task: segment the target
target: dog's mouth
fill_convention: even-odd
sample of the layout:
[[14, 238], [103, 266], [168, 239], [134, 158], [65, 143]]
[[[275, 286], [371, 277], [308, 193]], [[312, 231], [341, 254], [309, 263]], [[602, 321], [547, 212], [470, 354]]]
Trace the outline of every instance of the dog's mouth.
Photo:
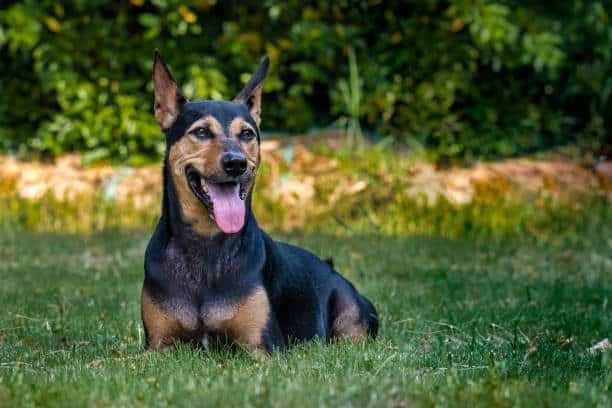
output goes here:
[[191, 190], [194, 195], [207, 209], [210, 217], [224, 233], [237, 233], [243, 228], [245, 221], [246, 208], [245, 201], [247, 193], [245, 183], [240, 180], [216, 181], [203, 177], [195, 168], [191, 167], [186, 169], [186, 177]]

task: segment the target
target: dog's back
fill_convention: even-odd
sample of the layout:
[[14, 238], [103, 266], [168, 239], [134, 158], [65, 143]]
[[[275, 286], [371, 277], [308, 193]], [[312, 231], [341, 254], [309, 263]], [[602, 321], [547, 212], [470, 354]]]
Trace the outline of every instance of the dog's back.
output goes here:
[[315, 336], [323, 337], [329, 340], [348, 338], [357, 339], [364, 339], [368, 336], [376, 336], [378, 329], [378, 321], [375, 309], [369, 300], [358, 293], [352, 284], [332, 268], [329, 262], [325, 262], [306, 250], [289, 244], [274, 241], [266, 234], [262, 232], [266, 248], [266, 267], [265, 282], [271, 296], [271, 300], [282, 331], [285, 337], [289, 339], [307, 340]]

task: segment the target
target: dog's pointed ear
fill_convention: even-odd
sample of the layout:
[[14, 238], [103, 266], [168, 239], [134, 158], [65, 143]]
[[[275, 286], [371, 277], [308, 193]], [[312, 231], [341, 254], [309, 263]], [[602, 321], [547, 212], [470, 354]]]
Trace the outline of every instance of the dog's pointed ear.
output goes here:
[[259, 127], [261, 120], [261, 98], [263, 83], [266, 77], [269, 67], [269, 57], [265, 56], [262, 60], [256, 72], [252, 76], [240, 93], [234, 98], [234, 102], [244, 103], [249, 109], [250, 115], [255, 121], [258, 127]]
[[178, 117], [181, 105], [187, 101], [177, 84], [161, 56], [158, 50], [156, 50], [154, 59], [153, 72], [154, 93], [155, 97], [154, 106], [154, 114], [162, 130], [168, 130]]

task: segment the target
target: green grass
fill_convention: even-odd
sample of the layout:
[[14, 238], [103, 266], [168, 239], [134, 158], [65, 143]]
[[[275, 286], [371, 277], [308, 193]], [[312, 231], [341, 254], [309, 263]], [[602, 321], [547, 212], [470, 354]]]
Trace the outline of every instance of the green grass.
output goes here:
[[59, 406], [162, 406], [170, 404], [182, 406], [424, 406], [434, 405], [479, 406], [609, 406], [612, 398], [612, 354], [590, 354], [587, 347], [612, 334], [612, 316], [609, 303], [612, 286], [612, 227], [606, 223], [587, 235], [553, 241], [530, 238], [453, 240], [420, 237], [412, 238], [364, 236], [341, 237], [314, 235], [284, 237], [324, 256], [333, 256], [339, 269], [376, 303], [382, 320], [379, 339], [362, 344], [341, 343], [335, 344], [310, 343], [292, 348], [289, 353], [266, 361], [254, 360], [244, 353], [194, 351], [185, 347], [162, 353], [143, 353], [139, 309], [139, 294], [147, 233], [108, 231], [86, 236], [4, 231], [0, 235], [0, 406], [32, 405]]

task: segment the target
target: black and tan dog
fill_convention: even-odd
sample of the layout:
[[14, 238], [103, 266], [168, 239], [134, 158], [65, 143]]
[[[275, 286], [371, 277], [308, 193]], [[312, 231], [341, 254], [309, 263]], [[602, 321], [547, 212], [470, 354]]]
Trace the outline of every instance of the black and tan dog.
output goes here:
[[319, 337], [327, 339], [360, 339], [376, 335], [378, 327], [376, 311], [370, 301], [358, 293], [352, 284], [334, 270], [330, 262], [324, 262], [305, 250], [273, 240], [259, 228], [250, 207], [252, 191], [260, 159], [259, 146], [260, 109], [262, 86], [269, 64], [267, 57], [233, 102], [207, 101], [187, 101], [157, 52], [154, 65], [155, 115], [166, 137], [166, 151], [164, 159], [162, 215], [145, 253], [145, 276], [142, 294], [142, 315], [148, 347], [156, 349], [183, 341], [197, 345], [224, 338], [257, 354], [268, 355], [275, 350], [284, 350], [288, 342]]

